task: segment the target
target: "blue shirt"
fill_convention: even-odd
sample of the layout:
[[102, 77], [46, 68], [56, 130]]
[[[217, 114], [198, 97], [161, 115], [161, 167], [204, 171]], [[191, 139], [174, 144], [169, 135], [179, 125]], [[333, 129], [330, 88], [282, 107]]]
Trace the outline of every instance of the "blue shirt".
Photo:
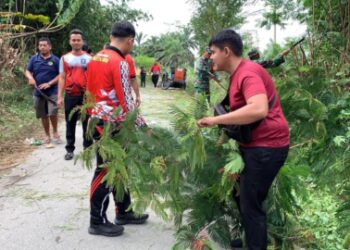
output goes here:
[[[36, 54], [31, 57], [29, 61], [26, 69], [32, 73], [37, 85], [38, 86], [44, 83], [47, 83], [56, 77], [59, 73], [59, 58], [52, 54], [51, 54], [49, 58], [45, 59], [39, 54]], [[58, 89], [57, 83], [51, 87], [41, 91], [45, 94], [49, 96], [52, 95], [57, 95]], [[35, 88], [34, 90], [34, 95], [36, 96], [40, 96], [40, 94]]]

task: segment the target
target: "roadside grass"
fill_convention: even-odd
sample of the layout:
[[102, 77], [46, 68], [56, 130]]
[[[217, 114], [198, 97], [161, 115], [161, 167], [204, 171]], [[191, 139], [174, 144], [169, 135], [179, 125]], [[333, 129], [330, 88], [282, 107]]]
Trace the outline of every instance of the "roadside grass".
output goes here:
[[164, 90], [160, 88], [155, 88], [150, 84], [152, 83], [147, 81], [146, 88], [140, 88], [141, 96], [141, 101], [142, 101], [140, 109], [141, 113], [145, 118], [146, 122], [150, 125], [169, 127], [170, 123], [170, 113], [169, 111], [172, 105], [177, 104], [181, 104], [182, 100], [189, 98], [187, 93], [181, 89], [172, 89]]
[[0, 171], [8, 169], [18, 165], [21, 159], [34, 149], [34, 148], [24, 143], [25, 138], [37, 137], [40, 136], [41, 129], [41, 123], [36, 119], [33, 106], [32, 91], [30, 87], [25, 84], [24, 79], [17, 80], [13, 79], [7, 81], [3, 78], [0, 85]]
[[32, 130], [38, 126], [38, 122], [35, 116], [31, 91], [28, 86], [21, 86], [17, 88], [12, 90], [2, 90], [0, 94], [0, 143], [2, 144], [7, 141], [15, 140], [20, 138], [24, 138], [28, 136], [27, 132]]

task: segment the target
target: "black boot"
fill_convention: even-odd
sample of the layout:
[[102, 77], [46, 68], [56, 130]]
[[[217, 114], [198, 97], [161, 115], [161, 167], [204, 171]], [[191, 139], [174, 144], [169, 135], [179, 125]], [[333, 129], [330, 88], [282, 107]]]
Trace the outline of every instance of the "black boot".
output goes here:
[[242, 239], [238, 239], [240, 238], [232, 240], [231, 239], [230, 245], [232, 248], [233, 249], [241, 249], [243, 247], [243, 243]]
[[65, 160], [70, 160], [74, 158], [74, 153], [72, 152], [67, 152], [65, 156], [64, 157]]
[[90, 222], [90, 226], [88, 230], [89, 233], [95, 235], [100, 235], [112, 237], [118, 236], [122, 234], [124, 230], [124, 227], [119, 225], [116, 225], [112, 223], [107, 220], [104, 221], [106, 222], [99, 224], [94, 224]]
[[124, 214], [117, 214], [115, 221], [115, 224], [119, 225], [132, 224], [144, 224], [150, 215], [146, 214], [137, 215], [132, 212], [128, 212]]

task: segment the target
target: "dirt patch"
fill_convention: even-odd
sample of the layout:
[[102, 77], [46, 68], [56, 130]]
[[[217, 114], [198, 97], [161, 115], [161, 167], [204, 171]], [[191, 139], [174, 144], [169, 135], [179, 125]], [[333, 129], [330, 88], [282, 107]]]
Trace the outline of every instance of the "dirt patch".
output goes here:
[[12, 140], [2, 141], [0, 149], [0, 171], [14, 167], [20, 164], [26, 156], [30, 154], [30, 153], [37, 148], [34, 146], [28, 145], [24, 143], [25, 139], [29, 137], [40, 138], [43, 136], [43, 132], [41, 131], [41, 127], [35, 126], [23, 129], [23, 133], [16, 135]]
[[[44, 133], [40, 122], [38, 119], [37, 123], [32, 125], [28, 127], [24, 127], [20, 132], [13, 136], [12, 140], [4, 140], [0, 141], [0, 175], [4, 174], [10, 169], [17, 166], [23, 162], [26, 157], [32, 153], [38, 146], [29, 145], [25, 143], [25, 138], [33, 138], [40, 139], [44, 138]], [[59, 118], [59, 123], [62, 122], [62, 114]]]

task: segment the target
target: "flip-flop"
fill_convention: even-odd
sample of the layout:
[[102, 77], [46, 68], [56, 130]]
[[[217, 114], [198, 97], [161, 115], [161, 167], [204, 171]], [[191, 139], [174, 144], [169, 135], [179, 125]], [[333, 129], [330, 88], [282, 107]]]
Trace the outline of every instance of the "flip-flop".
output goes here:
[[45, 148], [49, 148], [47, 149], [51, 148], [54, 148], [55, 146], [53, 144], [49, 143], [50, 144], [45, 144]]
[[53, 140], [52, 140], [54, 144], [62, 144], [63, 143], [59, 135], [58, 137], [54, 137]]
[[44, 141], [43, 139], [43, 144], [50, 144], [50, 138], [49, 137], [45, 137]]

